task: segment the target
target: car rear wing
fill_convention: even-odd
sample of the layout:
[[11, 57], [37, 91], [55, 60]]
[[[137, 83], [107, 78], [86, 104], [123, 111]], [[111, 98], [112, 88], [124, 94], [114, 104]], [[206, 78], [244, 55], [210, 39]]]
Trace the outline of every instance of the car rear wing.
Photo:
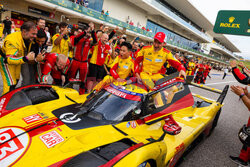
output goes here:
[[187, 76], [186, 81], [186, 83], [195, 87], [196, 87], [206, 90], [216, 93], [220, 94], [219, 99], [218, 97], [217, 102], [221, 103], [222, 104], [224, 100], [224, 98], [225, 98], [229, 88], [229, 85], [226, 85], [223, 90], [221, 90], [213, 88], [200, 84], [199, 84], [192, 82], [194, 76]]

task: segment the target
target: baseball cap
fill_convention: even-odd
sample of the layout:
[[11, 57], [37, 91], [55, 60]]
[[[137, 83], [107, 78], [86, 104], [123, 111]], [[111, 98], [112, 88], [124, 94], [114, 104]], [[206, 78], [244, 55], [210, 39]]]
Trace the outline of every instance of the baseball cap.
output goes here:
[[154, 39], [155, 39], [162, 43], [164, 42], [166, 36], [165, 33], [161, 32], [157, 32], [154, 37]]

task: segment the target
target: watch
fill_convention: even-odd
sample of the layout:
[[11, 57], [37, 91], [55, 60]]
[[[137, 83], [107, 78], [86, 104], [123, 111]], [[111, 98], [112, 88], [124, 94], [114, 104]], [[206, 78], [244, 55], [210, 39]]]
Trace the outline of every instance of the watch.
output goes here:
[[240, 99], [244, 96], [246, 95], [243, 93], [239, 96], [240, 98]]

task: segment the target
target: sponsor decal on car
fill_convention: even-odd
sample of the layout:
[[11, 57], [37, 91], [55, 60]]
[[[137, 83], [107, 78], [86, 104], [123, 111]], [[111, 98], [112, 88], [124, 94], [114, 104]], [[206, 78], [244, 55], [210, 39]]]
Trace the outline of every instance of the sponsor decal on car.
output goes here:
[[6, 128], [0, 129], [0, 161], [1, 167], [6, 167], [12, 165], [23, 155], [25, 151], [28, 147], [30, 140], [28, 133], [25, 133], [25, 131], [21, 129], [14, 127], [8, 127], [10, 128]]
[[47, 147], [48, 148], [50, 148], [64, 141], [64, 139], [58, 132], [54, 130], [55, 131], [52, 131], [48, 133], [41, 135], [40, 138], [42, 141]]
[[76, 123], [81, 121], [81, 119], [72, 113], [62, 113], [64, 114], [60, 115], [60, 118], [62, 122], [67, 123]]
[[[6, 100], [6, 98], [2, 98], [0, 102], [0, 111], [1, 111], [3, 107]], [[1, 116], [1, 112], [0, 114]]]
[[129, 128], [130, 126], [130, 122], [127, 122], [126, 127]]
[[131, 121], [131, 123], [130, 123], [132, 128], [136, 128], [137, 125], [135, 121]]
[[38, 121], [43, 119], [43, 117], [42, 117], [38, 114], [33, 114], [35, 115], [31, 115], [23, 118], [23, 119], [26, 124], [30, 124]]
[[176, 150], [175, 155], [170, 161], [169, 167], [174, 167], [177, 162], [184, 152], [185, 148], [185, 146], [183, 142], [182, 144], [176, 147]]

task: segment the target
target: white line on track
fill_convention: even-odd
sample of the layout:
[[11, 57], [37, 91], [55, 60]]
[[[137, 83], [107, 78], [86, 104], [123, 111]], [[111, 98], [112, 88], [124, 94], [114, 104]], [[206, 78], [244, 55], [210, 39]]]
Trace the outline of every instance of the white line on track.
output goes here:
[[[228, 81], [226, 82], [220, 82], [214, 83], [204, 84], [202, 85], [208, 86], [209, 85], [213, 85], [224, 84], [238, 82], [236, 81]], [[191, 87], [195, 87], [193, 86], [188, 86]]]
[[210, 83], [204, 85], [213, 85], [222, 84], [229, 83], [238, 82], [236, 81], [226, 81], [228, 82], [224, 82]]

